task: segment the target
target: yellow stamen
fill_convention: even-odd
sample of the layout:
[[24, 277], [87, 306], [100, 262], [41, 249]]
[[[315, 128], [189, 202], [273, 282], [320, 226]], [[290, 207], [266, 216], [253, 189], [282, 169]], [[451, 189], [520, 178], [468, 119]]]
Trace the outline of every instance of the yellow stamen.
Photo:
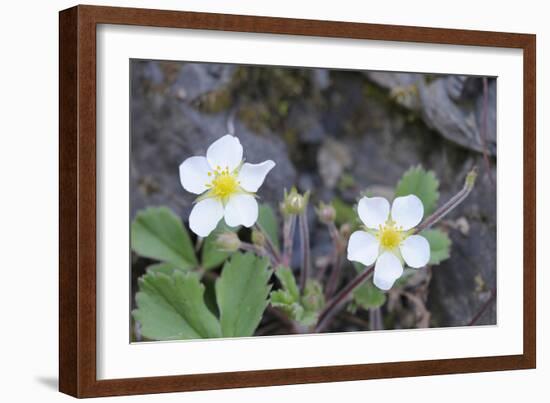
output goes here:
[[222, 169], [218, 166], [214, 173], [214, 177], [210, 183], [206, 184], [207, 187], [210, 188], [211, 195], [218, 198], [225, 199], [235, 193], [239, 190], [239, 182], [237, 178], [236, 172], [230, 173], [228, 168]]
[[386, 250], [395, 250], [401, 243], [404, 239], [404, 234], [401, 228], [396, 226], [394, 222], [388, 220], [384, 225], [380, 225], [378, 234], [377, 235], [381, 247]]

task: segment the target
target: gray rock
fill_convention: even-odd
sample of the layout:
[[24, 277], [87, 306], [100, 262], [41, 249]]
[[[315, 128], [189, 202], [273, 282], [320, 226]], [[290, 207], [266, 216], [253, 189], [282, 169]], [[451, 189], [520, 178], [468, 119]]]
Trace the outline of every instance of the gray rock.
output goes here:
[[319, 111], [310, 103], [301, 102], [291, 108], [288, 119], [289, 126], [296, 130], [299, 139], [304, 143], [318, 144], [322, 142], [325, 137], [325, 134], [321, 119], [318, 115]]
[[[482, 78], [465, 76], [438, 76], [430, 80], [426, 80], [426, 74], [367, 72], [367, 78], [388, 89], [400, 104], [413, 111], [418, 112], [428, 127], [432, 128], [446, 138], [460, 145], [479, 152], [483, 152], [485, 142], [488, 155], [496, 156], [496, 79], [488, 79], [487, 97], [485, 102]], [[467, 91], [472, 87], [478, 87], [482, 90]]]
[[313, 69], [313, 81], [318, 89], [320, 90], [324, 90], [328, 88], [331, 84], [329, 71], [326, 69]]
[[[174, 87], [168, 83], [164, 89], [158, 90], [143, 82], [150, 83], [151, 62], [133, 62], [132, 67], [135, 77], [132, 94], [131, 113], [131, 215], [148, 206], [167, 205], [182, 216], [187, 217], [196, 196], [186, 192], [181, 186], [179, 179], [178, 166], [187, 158], [194, 155], [204, 155], [208, 146], [215, 140], [228, 132], [227, 123], [230, 115], [227, 111], [213, 114], [202, 113], [188, 102], [182, 100], [172, 91]], [[275, 135], [257, 136], [236, 120], [234, 134], [240, 138], [245, 151], [244, 157], [248, 162], [255, 163], [270, 159], [275, 160], [277, 164], [260, 190], [259, 195], [263, 200], [275, 202], [281, 198], [283, 188], [289, 188], [295, 181], [296, 172], [283, 141]], [[213, 76], [200, 70], [204, 66], [208, 72], [212, 65], [194, 65], [185, 64], [182, 69], [195, 77], [207, 77], [208, 85], [198, 84], [193, 87], [193, 97], [200, 96], [202, 90], [209, 91], [216, 87]], [[225, 73], [219, 76], [222, 81], [227, 79]], [[181, 78], [177, 83], [187, 81]], [[185, 73], [179, 72], [180, 78]]]
[[177, 75], [177, 79], [172, 85], [173, 92], [178, 95], [179, 99], [193, 101], [203, 95], [220, 90], [230, 83], [236, 68], [235, 66], [222, 64], [194, 63], [187, 63], [182, 66]]

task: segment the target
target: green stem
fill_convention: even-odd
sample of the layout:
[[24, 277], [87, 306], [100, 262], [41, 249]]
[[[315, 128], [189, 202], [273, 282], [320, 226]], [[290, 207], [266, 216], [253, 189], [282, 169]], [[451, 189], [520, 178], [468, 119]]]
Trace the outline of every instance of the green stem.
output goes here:
[[300, 289], [303, 293], [306, 283], [309, 276], [310, 266], [310, 247], [309, 230], [307, 220], [307, 206], [299, 217], [299, 224], [300, 236], [302, 252], [302, 268], [300, 274]]
[[283, 264], [289, 267], [292, 259], [293, 244], [296, 222], [296, 215], [292, 214], [285, 217], [284, 225], [283, 230]]

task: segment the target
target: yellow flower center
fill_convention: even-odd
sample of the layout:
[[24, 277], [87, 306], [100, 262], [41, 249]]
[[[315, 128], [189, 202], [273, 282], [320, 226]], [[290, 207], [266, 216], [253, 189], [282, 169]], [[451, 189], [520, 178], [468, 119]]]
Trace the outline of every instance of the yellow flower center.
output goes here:
[[237, 172], [230, 172], [228, 168], [222, 169], [218, 166], [216, 170], [208, 173], [208, 176], [213, 176], [212, 181], [206, 185], [211, 190], [211, 195], [218, 198], [225, 199], [238, 191], [240, 183], [237, 178]]
[[389, 221], [384, 225], [380, 225], [378, 234], [377, 235], [379, 241], [382, 248], [386, 250], [394, 250], [400, 245], [404, 238], [403, 233], [400, 227], [395, 226], [395, 222]]

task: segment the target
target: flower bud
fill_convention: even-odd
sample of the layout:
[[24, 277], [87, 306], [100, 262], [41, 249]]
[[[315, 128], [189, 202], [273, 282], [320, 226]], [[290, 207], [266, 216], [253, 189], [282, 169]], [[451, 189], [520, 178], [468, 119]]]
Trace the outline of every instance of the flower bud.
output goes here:
[[322, 202], [321, 202], [316, 210], [319, 219], [322, 223], [327, 224], [334, 222], [336, 216], [336, 212], [332, 204], [326, 204]]
[[477, 170], [475, 166], [467, 175], [465, 181], [466, 187], [470, 190], [472, 189], [475, 183], [477, 176]]
[[281, 205], [281, 209], [284, 214], [289, 215], [298, 215], [302, 213], [305, 209], [308, 203], [309, 197], [309, 191], [302, 195], [298, 193], [294, 186], [288, 194], [285, 189], [285, 191], [283, 203]]
[[241, 242], [237, 234], [231, 231], [227, 231], [222, 233], [217, 236], [216, 240], [216, 244], [219, 249], [223, 251], [230, 252], [234, 252], [238, 250], [241, 246]]
[[260, 231], [253, 229], [251, 236], [252, 243], [257, 246], [261, 247], [265, 247], [266, 243], [265, 235]]
[[318, 281], [314, 280], [309, 280], [306, 285], [304, 290], [304, 294], [302, 298], [302, 304], [307, 311], [311, 311], [316, 312], [320, 311], [325, 305], [325, 300], [322, 287]]

